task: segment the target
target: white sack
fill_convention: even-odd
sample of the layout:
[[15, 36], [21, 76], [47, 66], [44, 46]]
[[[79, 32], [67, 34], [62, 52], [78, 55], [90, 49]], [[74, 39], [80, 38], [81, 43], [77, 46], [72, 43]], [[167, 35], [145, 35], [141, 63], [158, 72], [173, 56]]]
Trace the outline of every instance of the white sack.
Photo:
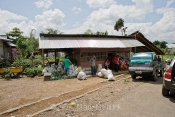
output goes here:
[[86, 79], [86, 74], [82, 71], [81, 70], [78, 74], [77, 78], [80, 80], [82, 80]]
[[107, 70], [108, 75], [107, 79], [108, 77], [108, 81], [114, 81], [115, 79], [113, 75], [111, 70]]
[[79, 74], [78, 73], [82, 70], [82, 67], [77, 67], [79, 68], [76, 68], [74, 72], [75, 76]]
[[108, 77], [108, 73], [106, 69], [102, 68], [104, 69], [101, 69], [101, 72], [104, 76], [105, 77], [107, 78]]
[[105, 76], [100, 72], [98, 72], [97, 75], [102, 78]]

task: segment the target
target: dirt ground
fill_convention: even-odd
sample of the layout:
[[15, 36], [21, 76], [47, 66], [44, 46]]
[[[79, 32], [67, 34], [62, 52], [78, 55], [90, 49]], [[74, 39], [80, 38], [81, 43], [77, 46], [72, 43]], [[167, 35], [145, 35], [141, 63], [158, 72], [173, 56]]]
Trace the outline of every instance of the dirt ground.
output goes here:
[[50, 81], [49, 82], [48, 78], [40, 77], [31, 78], [24, 76], [22, 78], [14, 79], [9, 80], [11, 81], [7, 81], [3, 79], [0, 79], [0, 113], [2, 113], [2, 112], [15, 107], [37, 101], [45, 98], [58, 96], [59, 94], [68, 92], [73, 90], [77, 90], [90, 85], [106, 80], [106, 79], [99, 78], [93, 77], [83, 81], [80, 81], [75, 78], [75, 79], [58, 80]]
[[[52, 106], [52, 105], [60, 103], [75, 97], [79, 96], [95, 89], [100, 89], [100, 88], [109, 84], [114, 83], [106, 80], [108, 79], [106, 79], [95, 77], [87, 78], [87, 80], [80, 81], [75, 78], [74, 79], [58, 80], [50, 81], [47, 79], [42, 78], [44, 77], [37, 77], [33, 78], [23, 77], [24, 78], [14, 79], [10, 80], [12, 81], [7, 81], [3, 79], [0, 79], [0, 105], [1, 103], [0, 109], [0, 113], [2, 113], [10, 109], [14, 109], [14, 108], [22, 106], [22, 108], [15, 109], [15, 111], [5, 114], [0, 115], [0, 116], [7, 117], [12, 116], [19, 117], [23, 117], [27, 115], [31, 115], [39, 111]], [[116, 77], [116, 80], [118, 80], [129, 76], [127, 75], [123, 75], [125, 76], [120, 76]], [[30, 105], [25, 106], [23, 106], [27, 104], [29, 104]]]
[[[10, 81], [5, 81], [4, 79], [0, 79], [0, 117], [98, 117], [106, 117], [110, 115], [112, 117], [120, 116], [123, 117], [127, 117], [131, 115], [138, 116], [165, 116], [169, 113], [173, 113], [167, 115], [174, 117], [173, 110], [175, 100], [171, 96], [170, 98], [166, 98], [161, 95], [162, 77], [158, 81], [154, 82], [149, 79], [140, 79], [132, 80], [129, 74], [122, 75], [115, 76], [116, 81], [107, 81], [107, 79], [96, 77], [87, 78], [87, 80], [80, 81], [75, 78], [73, 79], [60, 80], [50, 81], [47, 79], [42, 77], [30, 78], [25, 77], [17, 79], [13, 79]], [[11, 110], [5, 114], [1, 113], [13, 108], [15, 111]], [[155, 96], [158, 101], [155, 102]]]
[[[82, 97], [70, 100], [69, 102], [66, 102], [56, 107], [44, 112], [34, 116], [35, 117], [95, 117], [101, 112], [105, 110], [113, 111], [117, 112], [120, 108], [120, 105], [112, 103], [115, 101], [119, 99], [128, 92], [142, 84], [144, 83], [140, 82], [132, 82], [132, 79], [130, 78], [131, 79], [121, 80], [118, 82], [114, 82], [93, 92], [88, 93]], [[111, 116], [109, 111], [108, 115], [109, 114]]]

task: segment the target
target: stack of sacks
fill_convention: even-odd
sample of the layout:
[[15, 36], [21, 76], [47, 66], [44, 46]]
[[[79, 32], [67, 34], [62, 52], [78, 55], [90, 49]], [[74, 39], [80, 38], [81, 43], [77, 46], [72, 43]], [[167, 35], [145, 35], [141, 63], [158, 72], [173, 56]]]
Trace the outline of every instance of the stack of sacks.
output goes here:
[[49, 66], [50, 65], [47, 66], [43, 69], [42, 74], [45, 76], [51, 76], [51, 74], [54, 70], [54, 68]]
[[102, 71], [97, 73], [97, 74], [99, 77], [103, 77], [108, 79], [108, 81], [114, 81], [115, 79], [113, 75], [111, 70], [107, 69], [109, 70], [103, 69], [100, 70]]
[[71, 66], [70, 64], [69, 76], [75, 76], [74, 71], [75, 71], [73, 63]]
[[78, 74], [82, 69], [82, 67], [79, 67], [75, 69], [74, 74], [76, 77]]
[[97, 72], [100, 72], [102, 68], [102, 64], [98, 64], [98, 67]]
[[87, 76], [86, 75], [84, 71], [83, 73], [82, 69], [78, 74], [78, 77], [77, 75], [78, 80], [85, 80]]

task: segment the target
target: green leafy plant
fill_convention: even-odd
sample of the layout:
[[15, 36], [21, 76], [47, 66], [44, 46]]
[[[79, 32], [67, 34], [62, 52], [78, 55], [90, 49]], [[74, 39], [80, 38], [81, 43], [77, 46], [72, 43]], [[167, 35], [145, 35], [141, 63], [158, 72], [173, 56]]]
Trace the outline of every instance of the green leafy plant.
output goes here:
[[43, 68], [42, 67], [39, 67], [35, 68], [36, 75], [38, 76], [42, 76], [42, 72]]
[[22, 58], [18, 56], [15, 60], [12, 65], [14, 67], [18, 67], [22, 66], [24, 70], [27, 68], [31, 67], [32, 65], [32, 64], [31, 60], [23, 58]]
[[25, 69], [25, 73], [28, 77], [32, 77], [36, 76], [35, 68], [27, 68]]
[[51, 78], [49, 79], [54, 80], [58, 80], [67, 79], [67, 77], [61, 69], [60, 69], [53, 71], [51, 75]]
[[11, 79], [12, 75], [12, 73], [10, 69], [8, 68], [7, 68], [4, 73], [5, 75], [4, 74], [4, 79], [9, 80]]

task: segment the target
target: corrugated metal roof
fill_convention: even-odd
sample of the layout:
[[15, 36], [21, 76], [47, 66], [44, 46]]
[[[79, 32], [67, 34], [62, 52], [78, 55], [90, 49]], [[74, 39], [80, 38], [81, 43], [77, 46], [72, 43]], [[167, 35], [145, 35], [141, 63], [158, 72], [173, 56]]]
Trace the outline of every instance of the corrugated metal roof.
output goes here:
[[6, 38], [0, 36], [0, 40], [7, 41], [12, 41], [10, 39], [6, 39]]
[[11, 42], [7, 42], [8, 45], [14, 47], [16, 47], [16, 45]]
[[39, 40], [39, 48], [42, 49], [46, 49], [63, 48], [124, 48], [129, 47], [144, 46], [143, 44], [133, 38], [126, 38], [128, 39], [122, 38], [115, 38], [95, 37], [45, 37], [41, 36]]
[[175, 48], [175, 44], [167, 44], [167, 48]]

